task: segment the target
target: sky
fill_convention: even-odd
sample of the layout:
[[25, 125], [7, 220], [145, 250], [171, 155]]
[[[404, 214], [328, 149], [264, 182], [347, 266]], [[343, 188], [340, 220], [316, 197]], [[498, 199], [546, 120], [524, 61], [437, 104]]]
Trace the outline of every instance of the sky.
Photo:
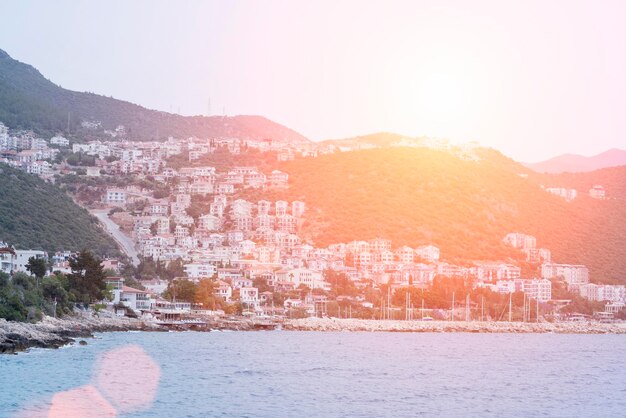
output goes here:
[[137, 103], [147, 107], [186, 115], [259, 114], [285, 125], [314, 140], [334, 139], [385, 131], [414, 136], [427, 135], [459, 142], [474, 141], [495, 148], [520, 161], [538, 161], [567, 152], [591, 155], [613, 148], [626, 148], [626, 46], [626, 1], [437, 1], [347, 0], [167, 1], [157, 0], [59, 1], [0, 0], [0, 46], [14, 58], [32, 65], [49, 79], [67, 89], [93, 92]]

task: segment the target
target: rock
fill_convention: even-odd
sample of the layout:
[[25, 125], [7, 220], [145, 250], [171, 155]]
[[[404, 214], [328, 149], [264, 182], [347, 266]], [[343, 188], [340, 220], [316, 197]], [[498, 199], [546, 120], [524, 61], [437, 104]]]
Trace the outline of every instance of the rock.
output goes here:
[[[92, 337], [94, 332], [140, 330], [151, 331], [160, 329], [154, 324], [147, 324], [142, 321], [112, 316], [108, 317], [102, 315], [96, 318], [89, 312], [79, 312], [61, 319], [44, 317], [42, 321], [34, 324], [8, 321], [0, 318], [0, 353], [13, 353], [26, 350], [31, 347], [52, 348], [58, 348], [74, 341], [73, 338], [85, 338]], [[78, 343], [82, 345], [87, 344], [84, 340]]]
[[79, 343], [79, 345], [83, 346], [87, 345], [87, 342], [84, 340], [80, 340]]

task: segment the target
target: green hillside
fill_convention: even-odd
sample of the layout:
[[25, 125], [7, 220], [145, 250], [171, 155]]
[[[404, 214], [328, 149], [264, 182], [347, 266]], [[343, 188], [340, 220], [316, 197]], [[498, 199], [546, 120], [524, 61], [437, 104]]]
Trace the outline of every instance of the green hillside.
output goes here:
[[290, 188], [286, 198], [305, 200], [310, 208], [309, 221], [303, 226], [305, 235], [316, 244], [322, 245], [359, 239], [369, 239], [379, 236], [392, 239], [395, 245], [415, 245], [434, 243], [440, 247], [444, 258], [453, 261], [465, 259], [488, 260], [503, 259], [516, 254], [501, 244], [502, 237], [508, 232], [517, 231], [537, 236], [539, 246], [551, 248], [555, 262], [585, 264], [590, 267], [592, 278], [599, 281], [626, 281], [626, 206], [620, 201], [595, 201], [585, 197], [569, 203], [540, 189], [544, 178], [533, 175], [528, 169], [492, 150], [480, 150], [480, 162], [465, 160], [446, 152], [423, 148], [389, 148], [335, 154], [285, 163], [281, 168], [290, 174]]
[[111, 256], [120, 255], [116, 244], [99, 226], [98, 221], [85, 210], [76, 205], [71, 199], [56, 187], [36, 177], [0, 164], [0, 241], [4, 241], [20, 249], [40, 249], [50, 251], [88, 249], [101, 256]]
[[228, 117], [218, 116], [208, 117], [200, 116], [186, 117], [175, 114], [147, 109], [131, 103], [91, 93], [70, 91], [60, 87], [45, 78], [33, 67], [13, 59], [5, 52], [0, 49], [0, 122], [14, 129], [30, 129], [49, 136], [61, 131], [66, 131], [69, 112], [71, 133], [79, 130], [81, 121], [100, 121], [105, 129], [113, 129], [121, 124], [126, 127], [131, 137], [138, 140], [147, 139], [164, 139], [169, 136], [184, 137], [194, 136], [205, 137], [209, 136], [249, 138], [256, 139], [271, 138], [277, 140], [304, 142], [308, 141], [305, 137], [290, 129], [260, 116], [238, 116]]
[[589, 189], [596, 185], [602, 185], [605, 189], [607, 198], [612, 199], [619, 199], [626, 202], [626, 166], [618, 166], [616, 167], [605, 168], [590, 172], [578, 173], [547, 174], [538, 176], [538, 179], [548, 186], [572, 188], [578, 190], [579, 196], [588, 195]]

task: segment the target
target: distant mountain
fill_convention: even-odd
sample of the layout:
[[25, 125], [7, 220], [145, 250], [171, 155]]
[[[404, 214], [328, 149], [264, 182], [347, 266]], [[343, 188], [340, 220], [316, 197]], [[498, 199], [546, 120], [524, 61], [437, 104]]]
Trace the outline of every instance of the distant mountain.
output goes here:
[[84, 209], [75, 204], [70, 198], [57, 187], [40, 179], [36, 176], [11, 168], [4, 164], [0, 164], [0, 240], [14, 246], [18, 249], [37, 249], [49, 251], [68, 250], [78, 251], [84, 249], [88, 249], [101, 256], [118, 256], [120, 252], [115, 242], [102, 230], [97, 219], [93, 217]]
[[573, 154], [566, 154], [552, 158], [542, 162], [524, 164], [528, 167], [540, 173], [588, 172], [604, 168], [626, 165], [626, 150], [612, 149], [597, 155], [589, 157]]
[[[574, 177], [538, 174], [491, 149], [474, 149], [476, 159], [468, 159], [457, 153], [422, 147], [389, 147], [331, 154], [285, 162], [279, 168], [290, 174], [290, 187], [282, 198], [304, 200], [310, 209], [302, 231], [304, 237], [321, 246], [333, 243], [382, 237], [392, 239], [394, 244], [415, 246], [432, 243], [440, 247], [444, 258], [454, 262], [469, 260], [503, 260], [516, 257], [516, 253], [501, 243], [505, 233], [517, 231], [537, 236], [537, 246], [551, 248], [554, 262], [588, 265], [593, 280], [626, 283], [626, 207], [620, 199], [594, 200], [584, 194], [570, 203], [541, 189], [541, 184], [566, 183], [582, 188], [599, 181], [607, 186], [607, 193], [621, 195], [623, 189], [616, 189], [617, 185], [626, 183], [626, 169], [579, 174]], [[525, 275], [536, 275], [536, 271], [525, 270]]]
[[607, 199], [616, 199], [626, 201], [626, 165], [621, 166], [605, 168], [589, 172], [549, 174], [540, 174], [534, 173], [538, 181], [547, 186], [554, 187], [561, 187], [571, 189], [576, 189], [580, 194], [587, 195], [590, 189], [598, 184], [605, 189]]
[[194, 136], [237, 137], [246, 139], [259, 139], [270, 138], [278, 141], [291, 142], [308, 142], [307, 138], [288, 128], [260, 116], [235, 116], [231, 117], [217, 116], [198, 116], [188, 117], [149, 109], [127, 102], [100, 95], [66, 90], [46, 79], [33, 67], [13, 59], [4, 51], [0, 50], [0, 122], [14, 129], [32, 129], [41, 134], [52, 134], [65, 131], [68, 123], [68, 111], [70, 115], [70, 130], [75, 133], [79, 128], [82, 121], [100, 121], [104, 129], [114, 129], [120, 124], [126, 127], [130, 137], [137, 140], [164, 139], [170, 136], [183, 137]]

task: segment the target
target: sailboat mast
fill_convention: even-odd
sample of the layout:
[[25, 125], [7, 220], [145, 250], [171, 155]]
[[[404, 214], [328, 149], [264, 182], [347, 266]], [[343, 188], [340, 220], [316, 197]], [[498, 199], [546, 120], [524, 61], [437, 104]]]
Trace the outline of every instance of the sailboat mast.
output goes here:
[[455, 300], [455, 293], [453, 290], [452, 301], [452, 305], [451, 320], [454, 321], [454, 316]]

